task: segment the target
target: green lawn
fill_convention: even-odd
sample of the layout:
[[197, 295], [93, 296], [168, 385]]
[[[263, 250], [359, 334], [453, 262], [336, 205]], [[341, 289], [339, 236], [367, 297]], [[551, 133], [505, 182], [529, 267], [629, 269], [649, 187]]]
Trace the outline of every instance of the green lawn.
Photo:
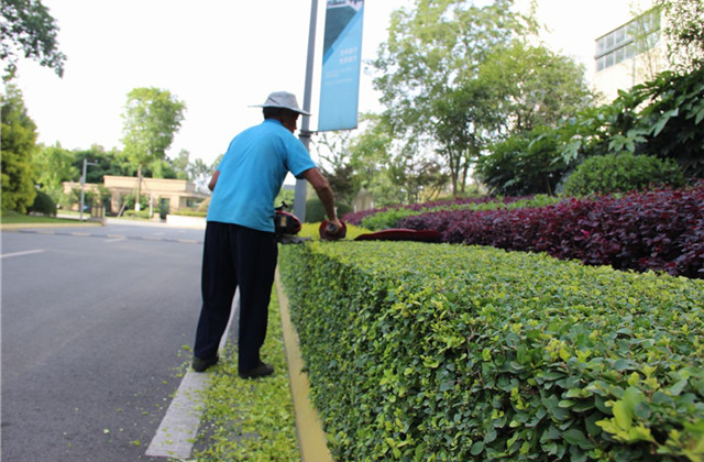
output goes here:
[[229, 342], [219, 364], [210, 371], [211, 385], [199, 396], [203, 401], [205, 419], [197, 443], [198, 448], [188, 462], [229, 462], [256, 461], [296, 462], [301, 460], [297, 436], [294, 409], [289, 380], [277, 292], [274, 287], [269, 308], [269, 323], [266, 341], [262, 349], [262, 355], [265, 361], [275, 366], [275, 374], [264, 379], [246, 380], [237, 377], [237, 355], [236, 346]]
[[75, 220], [62, 219], [50, 217], [38, 216], [31, 216], [12, 211], [3, 211], [0, 216], [0, 221], [4, 224], [22, 224], [45, 223], [75, 223]]

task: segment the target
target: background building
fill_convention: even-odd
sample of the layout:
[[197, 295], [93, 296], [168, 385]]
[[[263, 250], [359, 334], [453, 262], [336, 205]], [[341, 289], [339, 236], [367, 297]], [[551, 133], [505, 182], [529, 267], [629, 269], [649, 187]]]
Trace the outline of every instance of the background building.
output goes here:
[[[154, 210], [159, 210], [163, 207], [171, 213], [181, 208], [190, 208], [195, 207], [203, 200], [210, 196], [197, 191], [194, 183], [188, 180], [151, 178], [142, 178], [142, 186], [141, 191], [142, 195], [150, 198]], [[109, 211], [116, 214], [120, 211], [124, 203], [123, 197], [136, 194], [138, 178], [134, 177], [116, 176], [105, 175], [102, 186], [110, 192], [110, 204]], [[82, 187], [78, 182], [64, 182], [64, 194], [70, 194], [73, 189]], [[97, 192], [98, 185], [85, 184], [86, 191]]]
[[593, 81], [594, 89], [601, 94], [601, 102], [608, 103], [617, 97], [620, 89], [628, 89], [635, 85], [654, 78], [657, 73], [664, 70], [667, 62], [664, 57], [664, 47], [661, 32], [661, 19], [658, 10], [651, 9], [598, 37], [595, 42], [595, 69]]

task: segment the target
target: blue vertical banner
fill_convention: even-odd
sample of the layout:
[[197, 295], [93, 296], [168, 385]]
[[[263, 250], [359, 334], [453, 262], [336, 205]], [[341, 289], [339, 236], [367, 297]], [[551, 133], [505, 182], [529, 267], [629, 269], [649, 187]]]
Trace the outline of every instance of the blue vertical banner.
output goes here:
[[356, 128], [358, 123], [358, 108], [363, 22], [364, 0], [327, 0], [323, 53], [318, 131], [348, 130]]

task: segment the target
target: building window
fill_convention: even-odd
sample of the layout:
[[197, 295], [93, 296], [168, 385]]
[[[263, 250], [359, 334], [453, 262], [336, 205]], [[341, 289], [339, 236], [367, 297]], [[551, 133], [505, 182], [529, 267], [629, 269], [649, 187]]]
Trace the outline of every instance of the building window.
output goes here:
[[597, 72], [632, 58], [638, 54], [654, 48], [659, 44], [660, 36], [660, 17], [659, 10], [653, 9], [626, 24], [596, 40], [596, 52], [595, 59]]

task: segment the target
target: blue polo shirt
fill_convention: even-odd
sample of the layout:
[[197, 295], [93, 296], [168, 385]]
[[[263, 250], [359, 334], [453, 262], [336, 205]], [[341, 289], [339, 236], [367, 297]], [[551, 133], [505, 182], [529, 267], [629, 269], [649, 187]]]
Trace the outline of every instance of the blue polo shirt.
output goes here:
[[298, 177], [311, 168], [316, 167], [304, 145], [277, 120], [269, 119], [240, 133], [231, 142], [218, 168], [219, 177], [212, 195], [207, 217], [207, 221], [212, 221], [235, 224], [262, 231], [274, 233], [274, 201], [288, 172]]

